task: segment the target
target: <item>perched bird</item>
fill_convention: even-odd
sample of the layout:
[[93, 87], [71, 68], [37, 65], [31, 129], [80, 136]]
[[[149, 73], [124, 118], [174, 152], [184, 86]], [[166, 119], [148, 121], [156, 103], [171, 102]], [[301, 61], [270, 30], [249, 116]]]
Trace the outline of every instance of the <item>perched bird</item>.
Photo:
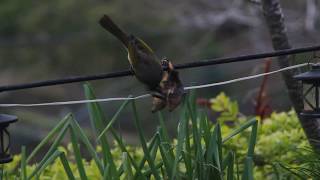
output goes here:
[[102, 27], [106, 30], [112, 34], [119, 40], [120, 40], [127, 50], [128, 52], [128, 59], [132, 69], [137, 79], [141, 82], [147, 86], [148, 90], [155, 92], [157, 92], [152, 95], [163, 99], [163, 95], [161, 93], [160, 81], [162, 80], [163, 74], [163, 70], [160, 61], [157, 57], [152, 49], [141, 39], [130, 34], [130, 35], [121, 30], [107, 15], [104, 15], [99, 22]]
[[[128, 59], [132, 69], [137, 79], [141, 82], [146, 85], [149, 90], [153, 92], [152, 94], [153, 98], [153, 103], [152, 112], [155, 112], [164, 108], [168, 106], [169, 111], [174, 110], [181, 102], [183, 98], [184, 94], [184, 90], [177, 71], [173, 67], [172, 63], [165, 59], [160, 61], [153, 51], [144, 41], [139, 38], [132, 35], [126, 33], [122, 30], [106, 15], [104, 15], [99, 22], [102, 27], [113, 35], [119, 40], [120, 40], [128, 52]], [[164, 73], [162, 65], [164, 65], [166, 70]]]

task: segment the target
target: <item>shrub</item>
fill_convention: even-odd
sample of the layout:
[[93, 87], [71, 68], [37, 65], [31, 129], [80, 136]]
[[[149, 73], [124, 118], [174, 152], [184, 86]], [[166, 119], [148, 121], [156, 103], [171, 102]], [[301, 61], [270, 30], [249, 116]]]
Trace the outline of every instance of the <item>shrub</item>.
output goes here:
[[[258, 138], [255, 151], [254, 161], [256, 166], [254, 172], [255, 179], [273, 179], [282, 174], [288, 175], [276, 166], [274, 165], [280, 162], [296, 166], [300, 165], [304, 163], [302, 159], [298, 159], [296, 153], [298, 151], [306, 155], [306, 151], [300, 151], [304, 148], [310, 148], [309, 144], [297, 117], [296, 113], [292, 110], [292, 111], [279, 113], [273, 112], [269, 118], [260, 121], [260, 125], [258, 131]], [[229, 134], [234, 129], [239, 128], [242, 123], [246, 122], [248, 118], [240, 113], [237, 102], [233, 101], [223, 93], [220, 93], [217, 97], [210, 100], [211, 108], [214, 113], [218, 116], [217, 121], [222, 124], [222, 132], [223, 136]], [[246, 131], [231, 139], [225, 146], [228, 149], [232, 149], [236, 154], [239, 157], [243, 156], [246, 151], [246, 147], [242, 145], [247, 141], [249, 135]]]

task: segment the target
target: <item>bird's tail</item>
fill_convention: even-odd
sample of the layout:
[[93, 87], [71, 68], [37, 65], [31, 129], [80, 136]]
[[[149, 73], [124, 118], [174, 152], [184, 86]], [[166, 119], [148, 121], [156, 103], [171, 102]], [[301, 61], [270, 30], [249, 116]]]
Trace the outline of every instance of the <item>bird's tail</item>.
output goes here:
[[100, 19], [100, 21], [99, 22], [102, 27], [109, 32], [119, 39], [127, 48], [128, 46], [128, 35], [124, 32], [113, 22], [109, 16], [105, 15]]

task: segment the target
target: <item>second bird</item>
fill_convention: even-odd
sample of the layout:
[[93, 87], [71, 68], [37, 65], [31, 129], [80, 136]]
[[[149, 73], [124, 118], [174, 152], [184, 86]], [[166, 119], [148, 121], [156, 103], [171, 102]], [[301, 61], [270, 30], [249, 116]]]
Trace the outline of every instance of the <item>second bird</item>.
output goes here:
[[141, 82], [146, 85], [149, 90], [157, 92], [160, 92], [159, 84], [162, 78], [163, 74], [163, 70], [160, 61], [157, 57], [154, 52], [144, 41], [139, 38], [134, 36], [135, 35], [128, 34], [123, 31], [106, 15], [104, 15], [99, 22], [101, 26], [112, 34], [123, 43], [126, 48], [128, 52], [128, 59], [132, 69], [137, 79]]

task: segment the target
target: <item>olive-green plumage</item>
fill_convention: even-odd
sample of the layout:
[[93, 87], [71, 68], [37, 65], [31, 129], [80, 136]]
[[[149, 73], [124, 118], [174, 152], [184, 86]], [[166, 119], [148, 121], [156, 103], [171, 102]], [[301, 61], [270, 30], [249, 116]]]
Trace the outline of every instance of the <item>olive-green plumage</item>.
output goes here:
[[128, 52], [128, 59], [136, 78], [147, 86], [149, 90], [156, 90], [159, 88], [159, 84], [162, 78], [163, 71], [159, 60], [154, 53], [154, 52], [145, 42], [138, 38], [132, 35], [128, 35], [123, 31], [106, 15], [104, 15], [99, 22], [102, 27], [106, 30], [112, 34], [123, 43], [126, 48]]

